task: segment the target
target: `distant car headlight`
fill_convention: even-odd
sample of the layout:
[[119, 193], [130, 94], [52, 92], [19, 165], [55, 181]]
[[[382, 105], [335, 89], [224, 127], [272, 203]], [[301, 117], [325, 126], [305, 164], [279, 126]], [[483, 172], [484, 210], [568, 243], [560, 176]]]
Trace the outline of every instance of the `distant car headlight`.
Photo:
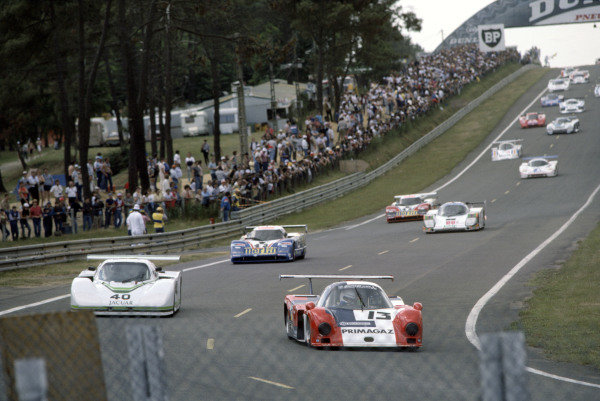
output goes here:
[[326, 336], [330, 334], [331, 330], [331, 325], [325, 321], [318, 326], [318, 331], [321, 335]]
[[415, 323], [413, 322], [411, 322], [407, 324], [405, 328], [406, 334], [410, 336], [414, 336], [418, 334], [419, 330], [419, 326]]

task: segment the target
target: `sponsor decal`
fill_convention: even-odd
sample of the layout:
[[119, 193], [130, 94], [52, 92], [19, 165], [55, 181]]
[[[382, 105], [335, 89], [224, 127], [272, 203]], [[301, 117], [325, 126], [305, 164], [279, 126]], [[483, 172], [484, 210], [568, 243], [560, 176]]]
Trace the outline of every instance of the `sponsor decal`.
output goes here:
[[[586, 20], [578, 20], [577, 18], [584, 15], [593, 16], [596, 8], [594, 5], [600, 4], [600, 0], [536, 0], [529, 3], [530, 13], [529, 22], [535, 24], [541, 24], [548, 23], [544, 20], [552, 19], [554, 23], [564, 23], [573, 22], [569, 16], [576, 15], [575, 21], [579, 22], [583, 22]], [[583, 8], [587, 8], [592, 12], [584, 14], [571, 12]], [[596, 13], [596, 19], [598, 19], [598, 15]], [[560, 14], [566, 14], [561, 16]]]
[[248, 255], [274, 255], [278, 252], [276, 247], [269, 247], [267, 248], [251, 248], [253, 249], [247, 248], [245, 250], [245, 254]]
[[376, 322], [372, 321], [356, 321], [354, 322], [340, 322], [337, 324], [341, 327], [374, 327]]
[[109, 306], [114, 306], [112, 305], [121, 306], [133, 306], [133, 301], [124, 301], [122, 300], [118, 301], [114, 300], [110, 300], [109, 302]]
[[374, 328], [376, 329], [353, 328], [355, 329], [349, 328], [342, 328], [342, 334], [378, 334], [393, 335], [395, 330], [391, 329], [380, 329]]
[[479, 47], [480, 51], [484, 52], [497, 51], [501, 51], [505, 50], [504, 37], [504, 24], [495, 24], [493, 25], [478, 25], [479, 36]]

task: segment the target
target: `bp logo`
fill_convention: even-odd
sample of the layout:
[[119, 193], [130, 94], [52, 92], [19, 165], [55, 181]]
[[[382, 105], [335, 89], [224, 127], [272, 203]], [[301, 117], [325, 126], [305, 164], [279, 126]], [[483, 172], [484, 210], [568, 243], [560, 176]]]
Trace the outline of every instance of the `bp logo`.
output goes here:
[[496, 47], [501, 41], [502, 37], [502, 30], [500, 29], [485, 29], [481, 31], [481, 38], [486, 45], [492, 48]]

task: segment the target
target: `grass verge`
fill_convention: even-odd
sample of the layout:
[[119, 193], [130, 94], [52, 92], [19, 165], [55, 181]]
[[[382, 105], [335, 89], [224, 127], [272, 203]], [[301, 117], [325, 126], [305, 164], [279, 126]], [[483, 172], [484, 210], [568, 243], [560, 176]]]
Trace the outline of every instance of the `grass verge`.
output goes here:
[[[0, 287], [18, 287], [25, 288], [30, 287], [53, 286], [68, 284], [83, 270], [92, 265], [96, 265], [98, 262], [82, 260], [70, 262], [39, 266], [0, 273]], [[167, 266], [176, 263], [186, 262], [206, 259], [229, 254], [226, 252], [207, 252], [183, 255], [179, 262], [171, 262], [167, 261], [156, 264], [160, 266]]]
[[598, 289], [600, 280], [600, 224], [588, 237], [580, 243], [578, 248], [561, 268], [545, 270], [538, 273], [530, 283], [535, 289], [532, 297], [526, 303], [526, 307], [520, 314], [520, 320], [513, 324], [513, 328], [524, 330], [528, 345], [542, 349], [547, 357], [553, 360], [591, 366], [600, 370], [600, 297]]
[[[308, 224], [311, 230], [327, 228], [374, 212], [381, 211], [392, 201], [394, 195], [405, 193], [416, 193], [445, 176], [488, 136], [514, 103], [536, 82], [549, 70], [542, 68], [538, 68], [525, 73], [475, 109], [444, 134], [390, 171], [367, 185], [347, 195], [330, 202], [296, 213], [285, 216], [277, 221], [281, 224]], [[395, 137], [400, 142], [404, 139]]]

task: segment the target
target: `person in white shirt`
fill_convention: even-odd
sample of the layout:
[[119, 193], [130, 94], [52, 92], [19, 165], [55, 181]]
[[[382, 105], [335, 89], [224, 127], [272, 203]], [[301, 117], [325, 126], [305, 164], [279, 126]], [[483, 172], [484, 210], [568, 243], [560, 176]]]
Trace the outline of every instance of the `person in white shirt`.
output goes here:
[[138, 204], [136, 204], [133, 209], [129, 216], [127, 217], [126, 222], [128, 229], [129, 234], [132, 236], [139, 236], [145, 234], [146, 228], [143, 216], [140, 212], [140, 208]]
[[73, 207], [73, 204], [76, 202], [77, 198], [77, 187], [75, 186], [73, 181], [69, 181], [69, 185], [65, 190], [65, 192], [68, 198], [69, 204], [69, 206]]
[[161, 193], [163, 197], [165, 196], [168, 189], [170, 189], [169, 175], [167, 173], [161, 183], [160, 190], [161, 188]]
[[191, 181], [192, 172], [192, 168], [195, 162], [195, 158], [191, 155], [191, 152], [188, 152], [187, 156], [185, 160], [186, 166], [187, 166], [188, 180]]
[[55, 184], [50, 188], [50, 192], [55, 199], [56, 200], [63, 196], [63, 188], [60, 184], [59, 180], [55, 180]]
[[174, 164], [181, 164], [181, 157], [179, 153], [179, 149], [178, 151], [177, 149], [174, 155], [173, 160]]

